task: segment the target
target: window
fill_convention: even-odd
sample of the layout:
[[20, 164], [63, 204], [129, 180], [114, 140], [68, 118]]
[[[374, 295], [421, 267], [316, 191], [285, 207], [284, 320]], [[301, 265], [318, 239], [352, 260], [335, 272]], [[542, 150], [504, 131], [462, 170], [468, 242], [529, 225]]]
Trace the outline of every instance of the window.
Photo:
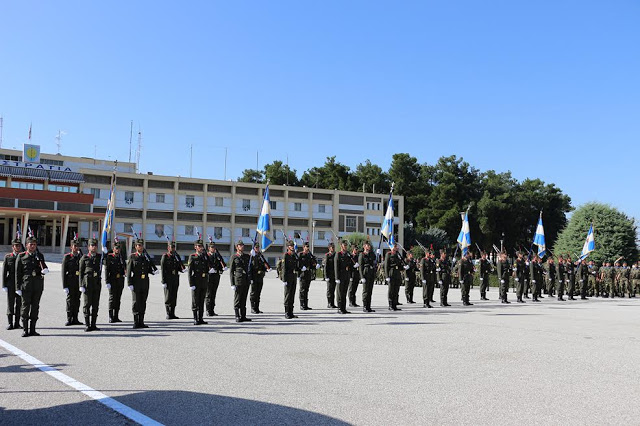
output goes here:
[[195, 203], [194, 196], [187, 195], [185, 199], [185, 204], [187, 208], [193, 208]]
[[224, 203], [223, 202], [223, 197], [215, 197], [215, 206], [218, 207], [222, 207]]
[[163, 237], [165, 234], [165, 225], [163, 224], [156, 224], [155, 227], [155, 235], [159, 238]]
[[214, 238], [217, 239], [221, 239], [222, 237], [222, 227], [214, 227]]
[[11, 184], [11, 188], [27, 189], [36, 190], [43, 190], [44, 188], [44, 184], [42, 183], [26, 182], [16, 181], [12, 181]]
[[78, 191], [78, 187], [66, 185], [61, 185], [49, 184], [48, 186], [48, 190], [51, 191], [62, 192], [77, 193]]
[[125, 223], [123, 224], [124, 228], [124, 232], [132, 232], [134, 231], [133, 227], [133, 223]]
[[320, 240], [325, 240], [326, 236], [325, 235], [325, 231], [318, 231], [317, 235], [319, 236], [317, 238]]
[[41, 158], [40, 161], [41, 164], [53, 165], [58, 166], [64, 166], [64, 162], [60, 160], [47, 159]]
[[295, 204], [294, 202], [294, 211], [301, 211], [301, 205], [302, 207], [301, 203], [296, 202]]
[[301, 231], [302, 230], [294, 230], [293, 232], [293, 236], [294, 240], [296, 238], [300, 238], [300, 239], [302, 238]]
[[134, 192], [132, 191], [126, 191], [125, 194], [125, 203], [128, 204], [132, 204], [134, 201]]
[[318, 212], [321, 213], [325, 213], [326, 211], [326, 205], [324, 204], [319, 204], [318, 207]]
[[250, 199], [242, 199], [242, 207], [243, 211], [249, 211], [251, 207], [251, 203]]
[[371, 203], [367, 202], [366, 204], [366, 208], [367, 210], [371, 210], [372, 209], [371, 207]]
[[194, 226], [192, 225], [185, 225], [185, 235], [194, 235]]
[[345, 227], [346, 232], [355, 232], [356, 230], [356, 217], [354, 216], [346, 216], [346, 220]]
[[277, 208], [277, 202], [275, 201], [270, 201], [270, 207], [272, 210], [276, 210]]
[[90, 188], [90, 192], [94, 197], [94, 199], [99, 199], [100, 197], [100, 188]]
[[7, 184], [6, 180], [0, 180], [0, 187], [6, 187], [6, 182]]
[[242, 237], [250, 237], [250, 228], [242, 228]]
[[165, 194], [163, 193], [156, 193], [156, 203], [165, 203]]

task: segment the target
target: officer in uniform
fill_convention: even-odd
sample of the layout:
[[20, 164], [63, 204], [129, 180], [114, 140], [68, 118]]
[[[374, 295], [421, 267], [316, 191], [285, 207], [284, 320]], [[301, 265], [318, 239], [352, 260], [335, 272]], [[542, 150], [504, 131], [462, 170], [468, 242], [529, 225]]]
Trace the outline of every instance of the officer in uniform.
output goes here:
[[231, 286], [234, 291], [234, 309], [236, 322], [249, 322], [253, 320], [246, 317], [246, 302], [250, 284], [248, 274], [250, 260], [250, 256], [244, 253], [244, 243], [240, 239], [236, 244], [236, 253], [232, 255], [229, 263], [230, 267], [230, 276]]
[[80, 290], [83, 294], [83, 312], [85, 320], [86, 332], [101, 330], [96, 327], [96, 323], [98, 314], [101, 286], [102, 255], [97, 253], [97, 239], [89, 239], [88, 244], [88, 253], [81, 257], [79, 264], [80, 282]]
[[556, 283], [556, 276], [557, 272], [555, 264], [553, 257], [549, 257], [547, 261], [545, 266], [546, 278], [547, 292], [548, 296], [553, 296], [554, 294]]
[[600, 292], [598, 278], [598, 269], [593, 260], [589, 260], [587, 267], [588, 280], [589, 290], [589, 295], [591, 296], [600, 297]]
[[509, 280], [512, 274], [512, 268], [508, 261], [507, 254], [503, 252], [499, 254], [497, 262], [497, 270], [498, 278], [500, 281], [500, 293], [501, 303], [507, 304], [512, 303], [508, 301]]
[[299, 271], [299, 292], [300, 306], [301, 310], [309, 310], [313, 309], [308, 306], [308, 294], [311, 281], [314, 277], [314, 272], [318, 265], [315, 257], [311, 253], [309, 249], [309, 243], [305, 242], [303, 245], [303, 252], [298, 256], [299, 262], [298, 267]]
[[12, 252], [5, 255], [3, 265], [3, 289], [7, 294], [7, 309], [8, 325], [7, 330], [18, 329], [20, 328], [21, 297], [16, 295], [16, 260], [22, 250], [22, 242], [17, 238], [12, 241]]
[[384, 261], [384, 269], [385, 277], [388, 287], [388, 296], [389, 310], [395, 311], [402, 310], [397, 307], [397, 295], [399, 291], [399, 287], [401, 282], [401, 270], [403, 267], [403, 261], [398, 252], [397, 244], [393, 243], [390, 251], [386, 253]]
[[425, 251], [425, 256], [421, 259], [419, 267], [423, 294], [423, 307], [428, 308], [432, 308], [431, 304], [434, 290], [435, 278], [435, 263], [433, 260], [433, 253]]
[[174, 319], [179, 319], [175, 314], [179, 284], [180, 279], [179, 274], [184, 272], [186, 269], [176, 252], [176, 242], [169, 242], [167, 246], [167, 252], [162, 255], [161, 260], [161, 282], [164, 290], [166, 317], [167, 320]]
[[194, 243], [195, 252], [189, 256], [188, 263], [188, 271], [189, 282], [192, 298], [192, 309], [194, 325], [208, 324], [203, 318], [204, 314], [205, 295], [206, 296], [208, 278], [207, 274], [212, 272], [212, 268], [209, 262], [209, 258], [205, 252], [203, 241], [199, 239]]
[[336, 254], [334, 260], [334, 271], [335, 281], [337, 288], [338, 313], [343, 314], [351, 313], [346, 310], [347, 294], [352, 268], [353, 270], [353, 261], [347, 249], [348, 244], [347, 240], [342, 240], [341, 245], [341, 251]]
[[574, 297], [575, 290], [576, 276], [575, 266], [569, 254], [567, 257], [565, 264], [565, 272], [567, 280], [568, 288], [568, 300], [576, 300]]
[[63, 257], [61, 267], [61, 272], [63, 289], [66, 295], [66, 306], [67, 320], [64, 326], [81, 325], [78, 319], [81, 293], [80, 292], [80, 280], [79, 265], [81, 257], [78, 240], [73, 239], [70, 244], [72, 250]]
[[416, 273], [418, 268], [415, 260], [411, 251], [406, 252], [405, 266], [409, 266], [405, 270], [405, 292], [406, 300], [408, 304], [414, 304], [413, 295], [416, 282]]
[[353, 266], [349, 284], [348, 288], [348, 292], [349, 306], [352, 307], [360, 307], [356, 302], [356, 294], [358, 286], [360, 282], [360, 276], [358, 260], [359, 260], [359, 254], [357, 245], [354, 244], [352, 247], [352, 251], [351, 256]]
[[285, 318], [290, 319], [297, 318], [297, 316], [293, 314], [293, 308], [295, 295], [299, 261], [298, 257], [295, 251], [295, 243], [292, 241], [287, 241], [287, 251], [284, 255], [281, 272], [281, 278], [284, 288], [284, 304]]
[[540, 265], [540, 260], [539, 256], [534, 254], [534, 256], [530, 263], [530, 273], [532, 297], [532, 302], [540, 302], [539, 298], [541, 297], [541, 288], [543, 284], [542, 275], [542, 269]]
[[149, 290], [149, 275], [155, 275], [151, 261], [144, 253], [144, 241], [138, 238], [135, 243], [135, 251], [129, 257], [126, 270], [128, 286], [132, 293], [132, 310], [134, 318], [133, 329], [144, 328], [148, 328], [144, 321], [146, 306]]
[[327, 302], [328, 300], [327, 308], [338, 308], [335, 304], [336, 283], [336, 279], [334, 266], [335, 256], [336, 256], [334, 244], [331, 242], [328, 246], [328, 251], [324, 257], [323, 268], [324, 277], [327, 284]]
[[268, 263], [262, 254], [259, 244], [255, 242], [252, 254], [252, 272], [250, 296], [251, 312], [255, 314], [263, 313], [259, 308], [260, 300], [265, 274], [271, 269]]
[[21, 312], [23, 329], [22, 337], [33, 336], [39, 336], [40, 334], [36, 332], [36, 325], [38, 318], [40, 301], [44, 287], [44, 276], [48, 271], [43, 258], [37, 251], [37, 240], [32, 236], [27, 239], [27, 250], [19, 254], [16, 260], [15, 270], [16, 286], [16, 294], [22, 298]]
[[[214, 242], [210, 241], [207, 249], [208, 251], [209, 263], [213, 270], [208, 276], [207, 289], [205, 299], [206, 310], [207, 316], [218, 316], [215, 312], [215, 301], [220, 280], [222, 273], [227, 269], [227, 265], [217, 249]], [[261, 312], [257, 307], [259, 304], [259, 295], [258, 293], [256, 308], [259, 311], [255, 313]], [[253, 288], [252, 291], [252, 298], [253, 294]]]
[[491, 264], [487, 258], [487, 253], [483, 251], [479, 263], [479, 273], [481, 300], [490, 300], [486, 297], [486, 293], [489, 287], [489, 278], [492, 268]]
[[458, 277], [461, 287], [461, 292], [463, 304], [465, 306], [470, 306], [474, 305], [470, 301], [470, 288], [473, 281], [473, 276], [474, 268], [472, 263], [470, 259], [470, 253], [465, 254], [467, 255], [462, 255], [460, 260], [457, 266], [458, 272]]
[[523, 256], [521, 252], [517, 252], [517, 258], [515, 262], [515, 267], [513, 271], [513, 276], [516, 283], [516, 287], [517, 303], [525, 303], [523, 299], [523, 293], [526, 285], [525, 280], [525, 274], [526, 264]]
[[437, 281], [440, 287], [440, 306], [446, 307], [450, 305], [447, 300], [448, 292], [451, 281], [451, 265], [447, 258], [446, 251], [442, 250], [440, 257], [436, 262], [436, 267]]
[[371, 242], [367, 240], [363, 244], [364, 250], [360, 254], [357, 261], [359, 269], [360, 281], [362, 285], [362, 290], [363, 312], [376, 312], [371, 307], [372, 292], [374, 284], [377, 265], [377, 261], [376, 254], [372, 251]]
[[109, 323], [118, 323], [122, 322], [119, 318], [119, 312], [121, 304], [121, 299], [125, 281], [125, 274], [126, 260], [124, 254], [122, 245], [116, 241], [112, 252], [107, 255], [106, 260], [106, 286], [109, 292]]
[[580, 292], [581, 300], [587, 300], [588, 276], [589, 276], [588, 272], [588, 268], [584, 260], [578, 258], [576, 269], [576, 274], [577, 280], [580, 285]]
[[564, 301], [563, 294], [564, 296], [564, 286], [567, 281], [567, 277], [564, 259], [561, 255], [558, 259], [556, 276], [558, 281], [556, 290], [557, 296], [557, 301]]
[[633, 290], [632, 297], [635, 297], [638, 291], [640, 291], [640, 261], [638, 261], [631, 269], [630, 277]]

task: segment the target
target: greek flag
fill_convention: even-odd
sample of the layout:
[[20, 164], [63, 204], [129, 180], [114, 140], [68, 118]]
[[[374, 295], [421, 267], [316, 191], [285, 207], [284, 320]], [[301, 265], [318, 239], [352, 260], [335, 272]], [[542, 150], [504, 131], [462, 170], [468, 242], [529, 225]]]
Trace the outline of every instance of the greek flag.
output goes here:
[[584, 243], [580, 257], [580, 261], [586, 258], [591, 252], [595, 250], [595, 242], [594, 235], [593, 224], [592, 224], [589, 229], [585, 243]]
[[267, 184], [264, 193], [264, 198], [261, 213], [257, 225], [256, 232], [261, 235], [260, 246], [263, 251], [265, 251], [272, 245], [274, 241], [271, 237], [271, 233], [273, 229], [270, 208], [269, 189]]
[[116, 178], [114, 173], [111, 180], [111, 187], [109, 197], [107, 201], [107, 208], [105, 214], [101, 241], [103, 254], [108, 252], [107, 244], [109, 240], [110, 231], [113, 224], [115, 209], [115, 182]]
[[533, 245], [538, 246], [538, 256], [541, 258], [546, 255], [546, 247], [544, 230], [542, 218], [542, 213], [541, 211], [536, 231], [534, 238]]
[[462, 251], [463, 256], [467, 255], [468, 251], [468, 248], [471, 244], [470, 230], [468, 218], [468, 210], [464, 216], [462, 227], [459, 235], [457, 241]]
[[387, 209], [382, 225], [381, 229], [381, 233], [387, 240], [391, 247], [395, 243], [395, 239], [393, 234], [394, 230], [393, 224], [394, 214], [394, 208], [393, 201], [391, 193], [390, 193], [388, 205]]

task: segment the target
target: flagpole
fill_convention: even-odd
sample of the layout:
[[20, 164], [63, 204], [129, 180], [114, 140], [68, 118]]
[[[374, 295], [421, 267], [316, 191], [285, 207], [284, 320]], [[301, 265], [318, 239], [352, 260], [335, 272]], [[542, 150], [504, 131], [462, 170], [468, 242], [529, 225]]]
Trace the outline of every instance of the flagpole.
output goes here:
[[[376, 251], [377, 259], [378, 263], [380, 262], [382, 257], [381, 250], [381, 246], [384, 234], [383, 236], [382, 231], [379, 240], [378, 247]], [[387, 211], [392, 203], [392, 196], [394, 188], [395, 182], [392, 182], [389, 194], [389, 203], [387, 207]], [[383, 227], [386, 219], [386, 213], [388, 212], [386, 211], [384, 212], [383, 221]], [[390, 229], [390, 235], [393, 235], [393, 229]]]

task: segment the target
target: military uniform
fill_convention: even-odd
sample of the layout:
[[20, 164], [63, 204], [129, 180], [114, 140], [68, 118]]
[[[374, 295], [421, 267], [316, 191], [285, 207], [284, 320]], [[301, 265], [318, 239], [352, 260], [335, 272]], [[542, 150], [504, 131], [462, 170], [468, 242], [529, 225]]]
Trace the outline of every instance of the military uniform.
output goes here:
[[298, 268], [300, 270], [299, 277], [299, 297], [301, 310], [309, 310], [313, 309], [308, 306], [308, 295], [311, 281], [315, 276], [315, 270], [317, 266], [316, 258], [309, 252], [305, 253], [301, 252], [298, 257], [299, 261]]
[[499, 292], [500, 294], [501, 302], [506, 304], [510, 303], [508, 299], [509, 281], [512, 274], [512, 268], [508, 260], [505, 258], [497, 260], [497, 272], [498, 278], [500, 282], [500, 288]]
[[530, 268], [529, 266], [530, 273], [532, 296], [532, 300], [535, 302], [539, 302], [539, 297], [541, 297], [541, 289], [543, 284], [542, 275], [542, 269], [538, 260], [535, 259], [530, 262]]
[[[152, 264], [145, 254], [136, 251], [129, 256], [126, 272], [128, 285], [132, 293], [132, 311], [134, 318], [134, 324], [133, 328], [149, 328], [144, 323], [144, 319], [146, 311], [146, 304], [149, 292], [149, 274], [154, 274]], [[142, 240], [137, 240], [136, 245], [144, 244]]]
[[525, 279], [525, 271], [527, 268], [525, 261], [522, 257], [518, 257], [518, 258], [515, 262], [513, 273], [514, 280], [516, 281], [516, 294], [518, 303], [524, 303], [523, 296], [525, 289], [526, 284]]
[[289, 319], [298, 318], [293, 313], [293, 308], [295, 296], [299, 259], [293, 248], [295, 246], [291, 240], [288, 245], [288, 247], [292, 248], [292, 252], [284, 253], [281, 274], [281, 279], [284, 285], [284, 302], [285, 318]]
[[[208, 275], [211, 268], [207, 254], [203, 250], [199, 253], [197, 252], [190, 255], [188, 261], [188, 279], [191, 291], [192, 301], [192, 310], [194, 325], [208, 324], [203, 318], [204, 312], [205, 298], [207, 289]], [[195, 245], [202, 245], [202, 241], [198, 240]], [[246, 303], [246, 295], [245, 300]]]
[[385, 280], [386, 279], [388, 286], [388, 296], [389, 310], [396, 311], [401, 309], [397, 307], [397, 296], [399, 291], [399, 287], [402, 279], [401, 271], [403, 268], [403, 261], [398, 252], [388, 251], [385, 256], [384, 265]]
[[346, 250], [336, 253], [334, 260], [334, 274], [337, 286], [338, 312], [342, 314], [349, 313], [346, 309], [347, 297], [347, 293], [353, 267], [353, 262], [350, 254]]
[[[26, 251], [18, 255], [15, 266], [16, 292], [20, 291], [22, 300], [21, 311], [23, 330], [23, 337], [40, 335], [35, 330], [38, 318], [40, 301], [44, 288], [44, 260], [38, 257], [38, 253]], [[31, 242], [36, 243], [35, 239], [30, 237], [27, 241], [29, 245]]]
[[566, 275], [568, 282], [568, 288], [567, 292], [569, 300], [575, 300], [574, 295], [575, 295], [576, 273], [576, 269], [575, 265], [572, 261], [568, 260], [565, 264]]
[[352, 262], [353, 266], [350, 278], [350, 281], [348, 289], [348, 298], [350, 307], [360, 307], [356, 302], [356, 294], [358, 286], [360, 282], [361, 277], [360, 276], [358, 260], [359, 260], [359, 253], [355, 252], [350, 255]]
[[[185, 268], [175, 251], [169, 250], [161, 256], [161, 280], [164, 290], [164, 299], [165, 303], [166, 319], [180, 319], [175, 315], [175, 311], [177, 303], [177, 296], [180, 278], [179, 274], [183, 272]], [[170, 247], [175, 249], [175, 244]]]
[[423, 288], [423, 307], [430, 308], [432, 307], [430, 303], [433, 301], [433, 296], [436, 279], [436, 263], [430, 255], [426, 255], [420, 262], [420, 272], [421, 280]]
[[450, 306], [447, 300], [449, 287], [451, 283], [451, 265], [447, 259], [441, 258], [436, 261], [436, 271], [437, 281], [440, 287], [440, 306]]
[[417, 266], [416, 261], [412, 258], [407, 258], [405, 261], [407, 266], [409, 266], [405, 271], [405, 294], [407, 303], [411, 304], [415, 303], [413, 299], [414, 290], [416, 282], [416, 278]]
[[[81, 324], [78, 319], [81, 295], [80, 290], [80, 276], [79, 267], [81, 256], [79, 251], [75, 254], [72, 252], [66, 253], [62, 260], [61, 267], [62, 285], [66, 295], [66, 307], [67, 321], [64, 326], [78, 325]], [[78, 245], [75, 241], [71, 243]]]
[[[245, 322], [252, 320], [246, 317], [246, 304], [249, 287], [249, 271], [250, 256], [244, 252], [240, 254], [236, 252], [232, 256], [229, 262], [230, 277], [231, 285], [234, 289], [234, 309], [236, 322]], [[243, 241], [238, 241], [236, 247], [240, 245], [244, 246]]]
[[482, 257], [479, 262], [479, 270], [480, 290], [481, 300], [488, 300], [486, 293], [489, 287], [490, 279], [490, 273], [492, 269], [492, 266], [489, 260]]
[[[7, 309], [8, 325], [7, 330], [16, 329], [20, 328], [20, 315], [22, 298], [16, 294], [16, 260], [20, 252], [16, 251], [13, 251], [5, 255], [3, 265], [3, 289], [7, 294]], [[21, 244], [20, 240], [16, 239], [12, 244]]]
[[[218, 316], [215, 312], [216, 298], [217, 292], [222, 274], [227, 267], [226, 263], [216, 248], [213, 254], [208, 253], [210, 267], [212, 265], [213, 271], [208, 274], [207, 291], [206, 290], [205, 302], [206, 312], [207, 316]], [[256, 288], [252, 288], [252, 307], [255, 299], [256, 302], [256, 309], [259, 304], [262, 287], [261, 282], [255, 284]], [[257, 287], [260, 283], [259, 292]]]
[[545, 277], [547, 289], [547, 293], [549, 296], [553, 296], [555, 291], [556, 283], [556, 278], [557, 272], [555, 263], [551, 263], [550, 264], [548, 260], [545, 264]]
[[558, 281], [556, 291], [558, 301], [564, 301], [563, 297], [564, 293], [565, 285], [568, 282], [567, 277], [566, 266], [563, 261], [559, 260], [557, 266], [557, 279]]
[[271, 269], [261, 252], [253, 257], [251, 270], [252, 274], [250, 295], [251, 313], [258, 314], [263, 312], [259, 309], [261, 293], [263, 288], [264, 279], [266, 272]]
[[587, 267], [589, 294], [591, 296], [600, 297], [599, 273], [598, 268], [594, 263], [590, 262]]
[[635, 264], [631, 269], [630, 275], [631, 283], [633, 291], [631, 297], [635, 297], [638, 291], [640, 291], [640, 266], [639, 264]]
[[615, 270], [611, 265], [607, 264], [607, 265], [601, 268], [602, 280], [604, 284], [604, 290], [609, 298], [615, 298], [615, 289], [614, 285], [615, 277]]
[[465, 306], [470, 306], [474, 305], [470, 302], [470, 288], [473, 281], [473, 273], [474, 269], [473, 265], [467, 256], [463, 255], [457, 265], [458, 277], [461, 287], [461, 294], [464, 307]]
[[[98, 314], [101, 289], [101, 281], [102, 255], [97, 253], [86, 253], [80, 260], [79, 267], [81, 290], [83, 293], [83, 312], [86, 326], [85, 331], [89, 331], [100, 330], [96, 327], [96, 323]], [[91, 239], [89, 244], [97, 245], [97, 241]]]
[[361, 277], [362, 287], [362, 294], [363, 312], [376, 312], [371, 309], [371, 304], [372, 294], [375, 278], [377, 267], [377, 258], [375, 253], [371, 249], [368, 253], [363, 251], [359, 256], [358, 261], [359, 269], [359, 273]]
[[112, 252], [106, 256], [106, 281], [109, 293], [109, 323], [117, 323], [122, 322], [119, 318], [119, 313], [121, 305], [121, 298], [125, 283], [126, 267], [126, 261], [122, 252], [116, 254]]
[[335, 279], [336, 279], [334, 267], [335, 255], [337, 254], [334, 252], [327, 252], [324, 257], [323, 268], [324, 277], [327, 284], [327, 302], [328, 300], [327, 308], [338, 308], [335, 304], [336, 284]]

